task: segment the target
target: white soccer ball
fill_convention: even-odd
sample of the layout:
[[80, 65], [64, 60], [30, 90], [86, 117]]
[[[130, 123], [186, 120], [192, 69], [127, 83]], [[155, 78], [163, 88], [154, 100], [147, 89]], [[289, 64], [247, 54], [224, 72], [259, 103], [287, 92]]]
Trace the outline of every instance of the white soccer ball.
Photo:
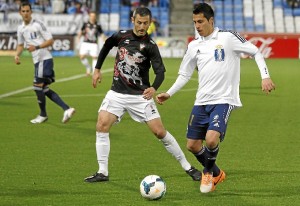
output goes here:
[[166, 191], [166, 184], [163, 179], [159, 176], [155, 175], [148, 175], [141, 181], [140, 186], [140, 192], [142, 196], [143, 197], [150, 200], [156, 200], [160, 199], [165, 195]]

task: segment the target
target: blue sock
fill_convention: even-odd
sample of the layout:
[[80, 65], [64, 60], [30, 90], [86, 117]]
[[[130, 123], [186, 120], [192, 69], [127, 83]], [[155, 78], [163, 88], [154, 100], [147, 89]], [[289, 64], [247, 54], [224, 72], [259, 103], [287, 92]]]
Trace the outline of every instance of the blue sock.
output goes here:
[[216, 158], [219, 151], [219, 146], [217, 146], [217, 147], [213, 149], [207, 149], [209, 148], [205, 147], [205, 152], [207, 156], [206, 157], [206, 162], [205, 167], [203, 171], [204, 173], [209, 172], [214, 172], [213, 169], [213, 168], [215, 164]]
[[34, 90], [36, 94], [38, 103], [40, 108], [40, 116], [46, 117], [47, 116], [46, 109], [46, 100], [45, 95], [42, 88], [40, 87], [38, 87], [34, 86]]
[[44, 91], [45, 95], [55, 103], [60, 106], [63, 110], [66, 110], [70, 108], [59, 96], [58, 94], [49, 88], [48, 87], [44, 89]]
[[[202, 146], [202, 148], [199, 152], [194, 154], [194, 155], [197, 159], [203, 166], [205, 169], [207, 156], [207, 151], [204, 146], [203, 148]], [[214, 163], [212, 168], [213, 176], [215, 177], [219, 175], [220, 174], [220, 170], [218, 166]]]

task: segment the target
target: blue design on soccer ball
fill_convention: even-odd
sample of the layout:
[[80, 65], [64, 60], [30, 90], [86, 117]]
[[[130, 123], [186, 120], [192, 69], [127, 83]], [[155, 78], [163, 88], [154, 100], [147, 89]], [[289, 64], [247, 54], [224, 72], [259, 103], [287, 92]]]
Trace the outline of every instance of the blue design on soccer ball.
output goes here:
[[[153, 182], [148, 182], [147, 184], [147, 181], [143, 180], [141, 184], [144, 194], [152, 200], [158, 200], [162, 198], [165, 194], [166, 193], [165, 189], [166, 185], [162, 178], [154, 178], [156, 179], [151, 181]], [[157, 189], [152, 189], [155, 188], [157, 184], [161, 187], [161, 183], [165, 186], [163, 186], [164, 189], [158, 193], [159, 192], [155, 190]], [[161, 190], [163, 188], [160, 188], [160, 189]], [[155, 192], [154, 193], [154, 194], [151, 193]]]
[[151, 187], [153, 187], [155, 184], [155, 182], [148, 183], [144, 181], [143, 180], [143, 184], [142, 182], [144, 188], [145, 194], [147, 194], [148, 195], [150, 191]]

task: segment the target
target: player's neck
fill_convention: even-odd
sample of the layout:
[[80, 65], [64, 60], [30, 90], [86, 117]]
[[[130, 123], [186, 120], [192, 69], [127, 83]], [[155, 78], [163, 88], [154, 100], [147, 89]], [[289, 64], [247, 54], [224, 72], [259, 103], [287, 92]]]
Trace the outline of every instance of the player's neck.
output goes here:
[[29, 19], [25, 21], [24, 19], [24, 24], [26, 25], [30, 24], [30, 23], [32, 19], [33, 18], [29, 18]]

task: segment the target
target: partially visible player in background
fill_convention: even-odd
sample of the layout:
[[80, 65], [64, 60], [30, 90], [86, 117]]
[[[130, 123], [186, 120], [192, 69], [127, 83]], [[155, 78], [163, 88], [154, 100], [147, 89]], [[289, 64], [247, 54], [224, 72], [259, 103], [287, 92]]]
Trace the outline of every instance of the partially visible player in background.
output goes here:
[[[264, 59], [258, 48], [237, 33], [229, 30], [221, 30], [214, 26], [214, 11], [207, 3], [200, 3], [193, 9], [193, 21], [198, 34], [194, 40], [189, 44], [179, 69], [178, 76], [175, 82], [167, 92], [157, 95], [156, 100], [160, 105], [177, 92], [188, 82], [196, 68], [198, 75], [198, 88], [193, 108], [191, 112], [187, 128], [187, 147], [204, 167], [201, 180], [200, 191], [203, 193], [208, 193], [214, 191], [216, 185], [225, 179], [225, 172], [216, 166], [216, 161], [219, 150], [219, 144], [224, 140], [228, 121], [232, 110], [242, 106], [239, 94], [240, 72], [240, 58], [241, 53], [246, 53], [252, 56], [255, 60], [260, 71], [262, 80], [261, 83], [262, 91], [268, 94], [275, 89], [275, 85], [271, 79]], [[202, 144], [205, 140], [205, 146]]]
[[[114, 74], [111, 88], [107, 93], [103, 100], [98, 112], [98, 120], [96, 126], [96, 152], [98, 164], [98, 171], [91, 176], [85, 178], [85, 181], [90, 183], [108, 181], [109, 179], [108, 162], [110, 150], [110, 130], [113, 125], [121, 121], [124, 114], [128, 112], [132, 119], [141, 123], [146, 123], [151, 132], [159, 139], [165, 148], [180, 164], [185, 171], [194, 180], [199, 182], [201, 173], [189, 163], [175, 138], [165, 129], [153, 98], [154, 94], [163, 82], [165, 75], [165, 68], [158, 48], [154, 41], [149, 37], [147, 33], [151, 20], [151, 11], [147, 8], [138, 8], [133, 12], [132, 21], [134, 28], [130, 30], [122, 30], [115, 33], [105, 41], [105, 44], [100, 52], [93, 76], [93, 87], [96, 88], [97, 84], [101, 82], [102, 76], [101, 69], [102, 65], [110, 50], [114, 47], [118, 49], [114, 63]], [[155, 76], [152, 84], [150, 84], [149, 72], [152, 67]], [[141, 134], [135, 134], [136, 138], [140, 138]], [[129, 150], [131, 148], [123, 148]]]
[[53, 59], [48, 47], [52, 45], [54, 41], [51, 33], [47, 29], [43, 23], [38, 20], [32, 18], [31, 3], [25, 2], [20, 5], [19, 12], [23, 20], [23, 24], [18, 27], [17, 33], [18, 43], [16, 51], [15, 59], [15, 63], [19, 65], [20, 63], [20, 56], [25, 47], [32, 55], [35, 70], [34, 71], [34, 75], [33, 88], [36, 94], [38, 102], [40, 109], [40, 114], [36, 118], [31, 120], [30, 123], [36, 124], [45, 122], [48, 118], [46, 110], [46, 96], [63, 109], [64, 111], [62, 122], [65, 123], [71, 118], [75, 111], [75, 109], [70, 107], [60, 98], [58, 94], [49, 88], [49, 85], [55, 81], [55, 76]]
[[[92, 11], [90, 12], [89, 13], [89, 21], [83, 24], [83, 25], [77, 36], [78, 44], [81, 40], [81, 37], [83, 37], [83, 42], [80, 43], [79, 55], [80, 57], [81, 62], [85, 67], [87, 76], [89, 76], [93, 71], [95, 67], [97, 60], [99, 48], [98, 41], [98, 37], [101, 37], [103, 41], [105, 40], [105, 36], [102, 29], [101, 25], [97, 23], [97, 16], [96, 12]], [[92, 57], [92, 66], [91, 66], [87, 57], [88, 55]]]
[[157, 32], [156, 34], [157, 30], [154, 20], [155, 21], [153, 17], [152, 19], [150, 25], [147, 31], [147, 34], [153, 39], [155, 39], [157, 36]]

